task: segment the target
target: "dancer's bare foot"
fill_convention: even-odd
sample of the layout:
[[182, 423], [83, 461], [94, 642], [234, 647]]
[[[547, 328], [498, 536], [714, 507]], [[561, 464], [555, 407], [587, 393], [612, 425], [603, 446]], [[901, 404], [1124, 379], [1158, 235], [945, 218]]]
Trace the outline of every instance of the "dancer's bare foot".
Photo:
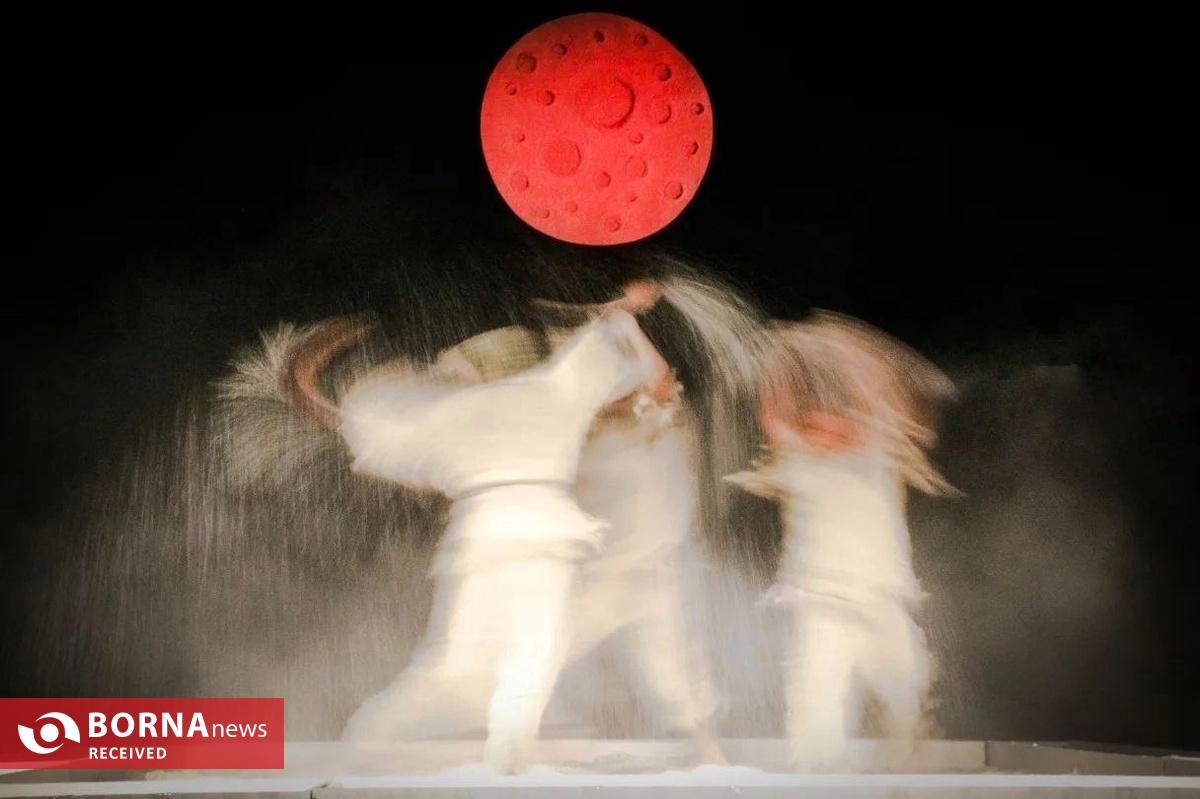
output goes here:
[[512, 775], [522, 772], [526, 766], [526, 747], [521, 745], [514, 737], [506, 735], [491, 735], [484, 744], [483, 759], [486, 765], [502, 775]]
[[730, 765], [724, 753], [717, 738], [709, 732], [693, 734], [692, 742], [698, 761], [705, 765]]

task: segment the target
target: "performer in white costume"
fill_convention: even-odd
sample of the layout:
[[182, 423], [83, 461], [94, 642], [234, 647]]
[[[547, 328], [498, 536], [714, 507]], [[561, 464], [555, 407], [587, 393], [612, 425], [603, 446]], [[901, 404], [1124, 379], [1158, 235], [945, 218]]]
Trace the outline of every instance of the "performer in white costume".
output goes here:
[[696, 567], [699, 554], [696, 540], [698, 519], [696, 466], [693, 451], [694, 428], [686, 411], [652, 407], [599, 420], [584, 450], [577, 490], [581, 507], [608, 523], [603, 548], [584, 564], [575, 611], [579, 632], [572, 651], [575, 658], [584, 657], [613, 638], [620, 637], [615, 653], [635, 698], [653, 720], [659, 732], [670, 730], [692, 735], [704, 760], [721, 760], [711, 726], [717, 705], [699, 634], [689, 623], [687, 569]]
[[923, 631], [913, 618], [923, 595], [912, 568], [911, 548], [905, 514], [905, 490], [908, 483], [931, 493], [947, 489], [922, 452], [933, 442], [932, 406], [949, 397], [953, 389], [937, 369], [904, 346], [853, 320], [824, 313], [807, 323], [779, 328], [762, 392], [760, 417], [772, 450], [758, 470], [730, 477], [748, 490], [780, 500], [786, 538], [777, 577], [765, 600], [783, 607], [790, 617], [785, 663], [788, 738], [792, 760], [800, 768], [835, 767], [846, 754], [847, 739], [859, 733], [869, 698], [884, 710], [884, 731], [890, 738], [914, 739], [930, 681], [930, 660]]
[[[559, 561], [575, 561], [568, 653], [549, 647], [545, 685], [563, 656], [576, 665], [559, 697], [560, 725], [587, 724], [603, 734], [659, 734], [672, 731], [693, 735], [704, 760], [720, 760], [711, 725], [716, 693], [705, 659], [705, 629], [694, 622], [702, 589], [696, 580], [702, 532], [711, 547], [721, 545], [710, 524], [725, 494], [698, 487], [741, 461], [730, 441], [754, 434], [750, 424], [729, 425], [733, 408], [752, 398], [757, 381], [748, 365], [760, 330], [757, 314], [735, 294], [672, 263], [678, 273], [661, 282], [636, 281], [613, 303], [591, 306], [538, 303], [539, 326], [495, 328], [444, 351], [429, 368], [416, 371], [403, 359], [371, 366], [369, 338], [378, 328], [366, 317], [336, 317], [300, 330], [286, 325], [241, 359], [225, 391], [223, 426], [233, 470], [242, 483], [287, 492], [313, 483], [282, 478], [303, 469], [328, 475], [327, 491], [336, 491], [344, 440], [359, 472], [393, 483], [442, 490], [454, 501], [448, 525], [422, 519], [411, 532], [415, 559], [431, 537], [440, 542], [433, 561], [437, 595], [427, 638], [406, 677], [362, 706], [344, 731], [351, 738], [389, 740], [474, 736], [485, 729], [496, 683], [488, 647], [438, 645], [448, 627], [464, 628], [465, 606], [451, 596], [488, 596], [492, 564], [512, 563], [511, 574], [528, 571], [553, 548]], [[654, 385], [610, 404], [590, 391], [604, 392], [605, 371], [573, 343], [591, 318], [615, 311], [641, 312], [656, 307], [646, 318], [684, 365], [684, 379], [692, 381], [686, 404], [678, 382], [634, 327], [627, 331], [658, 374]], [[513, 626], [489, 639], [488, 646], [503, 647], [504, 636], [535, 642], [514, 619], [530, 616], [531, 630], [546, 624], [540, 593], [521, 595], [537, 580], [518, 579], [502, 611]], [[532, 523], [518, 535], [483, 535], [477, 519], [499, 519], [531, 502], [541, 507], [570, 502], [550, 515], [568, 521], [549, 530]], [[603, 696], [585, 671], [602, 662], [612, 691]], [[569, 363], [582, 388], [572, 406], [563, 395]], [[548, 469], [562, 491], [527, 485]], [[449, 658], [464, 675], [435, 681], [418, 675], [447, 674]], [[396, 630], [397, 653], [411, 652], [407, 631]], [[511, 473], [520, 486], [499, 486]], [[583, 448], [577, 483], [573, 462]]]
[[451, 516], [435, 561], [436, 597], [426, 636], [411, 664], [390, 687], [365, 702], [349, 721], [344, 737], [358, 741], [424, 738], [454, 731], [465, 719], [456, 717], [455, 707], [468, 714], [487, 696], [485, 760], [504, 772], [519, 768], [537, 734], [539, 722], [570, 644], [568, 605], [581, 563], [601, 542], [603, 523], [579, 509], [572, 492], [584, 439], [596, 413], [604, 406], [662, 378], [666, 366], [628, 313], [614, 308], [567, 339], [544, 364], [495, 382], [463, 386], [412, 373], [374, 374], [354, 384], [340, 402], [341, 433], [353, 455], [355, 470], [414, 486], [435, 488], [452, 498]]
[[[658, 731], [672, 730], [693, 736], [699, 756], [706, 761], [722, 760], [711, 725], [716, 703], [699, 635], [688, 623], [685, 569], [696, 566], [698, 551], [697, 466], [693, 450], [695, 430], [690, 413], [683, 409], [679, 383], [666, 372], [659, 384], [606, 407], [598, 414], [584, 446], [575, 491], [582, 509], [605, 523], [598, 548], [583, 561], [570, 609], [571, 645], [567, 661], [578, 664], [602, 647], [617, 661], [629, 696], [657, 722]], [[510, 327], [487, 332], [442, 353], [432, 371], [451, 379], [480, 383], [521, 367], [540, 350], [538, 335], [528, 329]], [[627, 286], [617, 305], [644, 312], [658, 300], [658, 287], [643, 280]], [[609, 306], [557, 306], [557, 312], [580, 320]], [[579, 692], [595, 700], [594, 684]], [[561, 327], [549, 337], [563, 335]]]

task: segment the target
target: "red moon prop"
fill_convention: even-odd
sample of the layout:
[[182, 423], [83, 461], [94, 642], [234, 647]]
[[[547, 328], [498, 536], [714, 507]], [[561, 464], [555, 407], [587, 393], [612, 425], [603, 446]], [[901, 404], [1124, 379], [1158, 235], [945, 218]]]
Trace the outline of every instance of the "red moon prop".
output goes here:
[[685, 57], [657, 32], [632, 19], [605, 13], [584, 13], [556, 19], [531, 30], [512, 47], [492, 72], [484, 96], [481, 115], [482, 144], [489, 171], [502, 197], [520, 218], [546, 235], [577, 244], [610, 245], [631, 242], [653, 234], [672, 221], [693, 198], [709, 163], [713, 139], [713, 114], [703, 80]]

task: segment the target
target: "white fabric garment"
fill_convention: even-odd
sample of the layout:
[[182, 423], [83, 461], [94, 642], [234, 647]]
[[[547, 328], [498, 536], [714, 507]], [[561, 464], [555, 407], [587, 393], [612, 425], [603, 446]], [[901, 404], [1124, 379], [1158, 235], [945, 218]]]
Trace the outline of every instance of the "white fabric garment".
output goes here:
[[426, 373], [392, 370], [371, 373], [351, 386], [340, 403], [341, 433], [354, 458], [353, 469], [412, 486], [434, 488], [454, 498], [482, 487], [510, 483], [552, 482], [567, 485], [573, 484], [584, 437], [598, 409], [655, 378], [652, 350], [631, 315], [616, 310], [586, 326], [564, 341], [545, 363], [510, 377], [482, 384], [453, 385]]
[[888, 736], [911, 739], [919, 722], [922, 700], [930, 681], [930, 662], [924, 634], [911, 615], [923, 596], [912, 568], [910, 538], [905, 518], [904, 491], [891, 460], [882, 450], [868, 447], [824, 454], [802, 448], [780, 455], [760, 472], [740, 476], [734, 482], [780, 499], [785, 523], [784, 551], [776, 581], [764, 599], [790, 615], [784, 660], [787, 731], [792, 759], [798, 767], [835, 767], [844, 755], [848, 739], [859, 734], [868, 699], [875, 698], [884, 712]]
[[770, 598], [785, 602], [799, 594], [823, 594], [862, 604], [889, 601], [912, 605], [923, 596], [912, 568], [911, 543], [905, 514], [904, 487], [898, 480], [889, 457], [881, 451], [864, 447], [825, 454], [796, 450], [781, 456], [769, 471], [782, 490], [786, 541], [780, 566]]
[[487, 726], [486, 760], [504, 772], [518, 768], [537, 734], [540, 719], [569, 646], [568, 603], [577, 578], [580, 560], [593, 550], [604, 525], [579, 509], [571, 493], [585, 436], [598, 409], [658, 377], [645, 340], [633, 317], [616, 311], [588, 325], [566, 340], [544, 364], [509, 378], [476, 385], [447, 385], [422, 375], [395, 372], [372, 375], [352, 386], [341, 403], [342, 432], [358, 470], [410, 485], [435, 488], [453, 498], [450, 520], [435, 560], [436, 597], [426, 637], [410, 665], [393, 684], [363, 704], [349, 722], [343, 737], [357, 741], [408, 739], [452, 734]]
[[657, 406], [597, 423], [584, 451], [576, 489], [581, 507], [606, 522], [601, 548], [584, 562], [576, 599], [572, 602], [572, 660], [589, 657], [601, 646], [621, 667], [623, 683], [646, 717], [656, 721], [657, 732], [672, 730], [693, 734], [706, 732], [717, 704], [703, 655], [700, 639], [688, 614], [689, 569], [697, 568], [696, 530], [698, 503], [692, 432], [686, 413], [669, 414]]

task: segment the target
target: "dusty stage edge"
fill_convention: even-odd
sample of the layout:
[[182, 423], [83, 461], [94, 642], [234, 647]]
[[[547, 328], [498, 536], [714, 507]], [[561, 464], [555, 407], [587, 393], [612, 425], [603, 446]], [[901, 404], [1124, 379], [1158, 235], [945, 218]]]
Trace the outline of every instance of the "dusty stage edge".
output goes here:
[[727, 739], [722, 743], [732, 765], [694, 768], [688, 763], [688, 744], [675, 740], [541, 740], [535, 761], [553, 765], [535, 766], [526, 774], [506, 778], [469, 764], [478, 760], [480, 741], [445, 741], [372, 748], [328, 742], [286, 744], [286, 769], [271, 771], [146, 772], [142, 771], [12, 771], [0, 774], [0, 797], [105, 797], [183, 795], [190, 797], [245, 797], [289, 799], [382, 799], [386, 797], [611, 796], [631, 797], [667, 794], [692, 797], [808, 796], [831, 797], [1200, 797], [1200, 753], [1179, 753], [1078, 743], [922, 741], [912, 753], [899, 752], [889, 742], [865, 739], [854, 742], [852, 767], [844, 773], [794, 774], [782, 769], [785, 742], [774, 739]]

